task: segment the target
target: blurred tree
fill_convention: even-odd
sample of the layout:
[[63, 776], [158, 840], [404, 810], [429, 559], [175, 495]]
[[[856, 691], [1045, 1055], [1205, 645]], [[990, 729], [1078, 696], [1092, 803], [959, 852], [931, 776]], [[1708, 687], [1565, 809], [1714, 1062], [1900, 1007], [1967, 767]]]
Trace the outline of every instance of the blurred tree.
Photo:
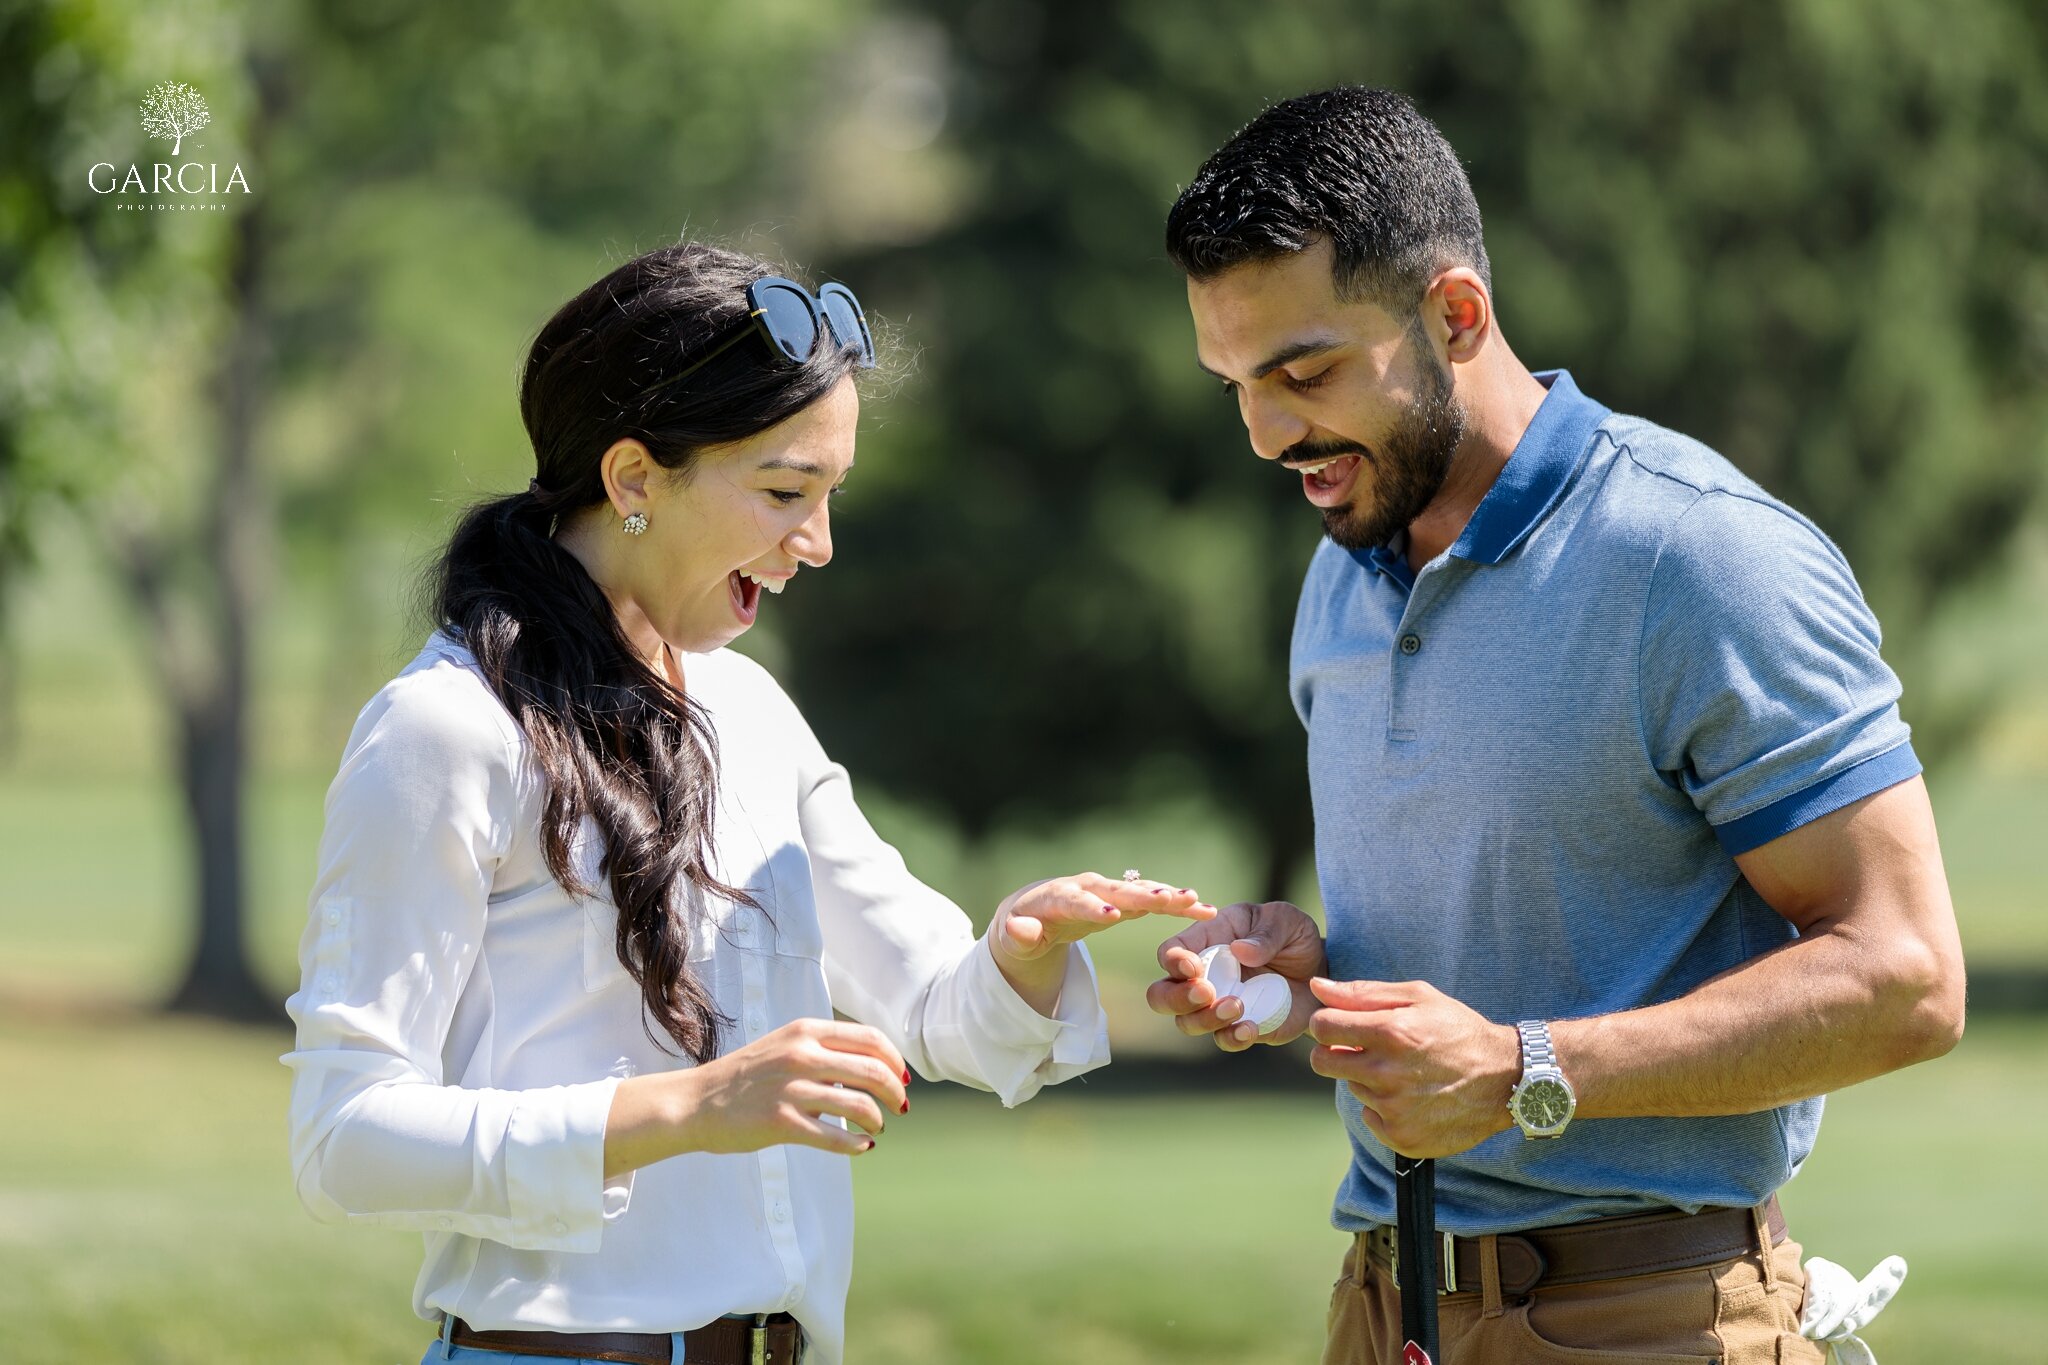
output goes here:
[[1320, 527], [1295, 490], [1251, 458], [1232, 406], [1196, 369], [1182, 286], [1160, 246], [1165, 209], [1205, 156], [1272, 99], [1349, 80], [1407, 90], [1467, 159], [1487, 219], [1504, 331], [1533, 366], [1569, 365], [1593, 395], [1705, 439], [1828, 529], [1854, 561], [1908, 687], [1905, 710], [1929, 759], [1956, 751], [1982, 698], [1941, 706], [1919, 645], [1934, 607], [1992, 567], [2043, 481], [2048, 328], [2048, 109], [2043, 10], [2014, 0], [1929, 10], [1909, 0], [1620, 6], [1598, 0], [1509, 0], [1453, 8], [1407, 0], [1361, 9], [1332, 0], [1250, 9], [1216, 0], [1134, 0], [1118, 5], [981, 0], [971, 5], [906, 4], [942, 37], [950, 113], [941, 145], [975, 174], [953, 215], [887, 243], [848, 243], [829, 263], [906, 312], [929, 360], [914, 400], [891, 418], [888, 463], [860, 474], [838, 532], [843, 554], [825, 590], [791, 596], [789, 637], [813, 714], [842, 758], [902, 791], [934, 798], [972, 834], [1010, 816], [1067, 814], [1193, 786], [1243, 817], [1268, 851], [1260, 895], [1281, 895], [1311, 844], [1300, 735], [1283, 688], [1292, 605]]
[[[9, 240], [0, 260], [13, 308], [0, 321], [0, 354], [15, 362], [0, 419], [0, 547], [23, 556], [30, 494], [78, 499], [146, 627], [142, 639], [174, 721], [175, 769], [195, 844], [197, 935], [168, 1008], [247, 1018], [281, 1016], [247, 960], [243, 844], [254, 640], [276, 568], [279, 504], [291, 522], [299, 568], [354, 564], [344, 546], [395, 504], [416, 524], [419, 499], [466, 477], [517, 487], [530, 467], [515, 413], [518, 343], [553, 305], [609, 267], [588, 245], [637, 220], [661, 223], [665, 239], [689, 216], [693, 193], [736, 205], [773, 178], [774, 148], [811, 106], [788, 82], [856, 11], [791, 0], [706, 15], [634, 0], [565, 9], [537, 2], [410, 7], [305, 1], [266, 7], [195, 6], [173, 19], [146, 5], [37, 4], [7, 12], [1, 82], [14, 161], [0, 187]], [[243, 163], [254, 192], [222, 213], [120, 213], [85, 185], [94, 159], [153, 161], [128, 128], [143, 90], [169, 73], [171, 62], [220, 115], [183, 157]], [[429, 337], [445, 352], [471, 346], [497, 292], [515, 297], [512, 325], [485, 328], [491, 393], [454, 406], [431, 370], [393, 382]], [[478, 433], [486, 454], [477, 469], [451, 468], [442, 452]], [[490, 251], [479, 264], [459, 234], [482, 229]], [[407, 235], [427, 223], [444, 236]]]

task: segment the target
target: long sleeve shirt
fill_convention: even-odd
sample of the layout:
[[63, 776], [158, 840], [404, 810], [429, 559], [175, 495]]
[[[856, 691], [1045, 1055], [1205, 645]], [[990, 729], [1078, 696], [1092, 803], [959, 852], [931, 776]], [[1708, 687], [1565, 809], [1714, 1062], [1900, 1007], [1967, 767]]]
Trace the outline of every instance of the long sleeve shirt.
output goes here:
[[[791, 1311], [804, 1325], [819, 1365], [840, 1361], [853, 1244], [850, 1158], [790, 1144], [739, 1154], [687, 1153], [605, 1180], [604, 1133], [612, 1095], [622, 1078], [693, 1065], [650, 1041], [640, 989], [620, 963], [597, 826], [586, 818], [572, 856], [593, 895], [579, 904], [547, 870], [540, 845], [543, 781], [521, 732], [461, 644], [440, 631], [360, 712], [327, 797], [318, 871], [300, 949], [301, 985], [286, 1003], [297, 1028], [289, 1117], [292, 1166], [301, 1202], [320, 1221], [420, 1231], [425, 1255], [412, 1306], [428, 1322], [453, 1313], [477, 1328], [681, 1332], [728, 1313]], [[687, 964], [732, 1022], [723, 1046], [733, 1050], [797, 1018], [844, 1014], [884, 1032], [920, 1075], [994, 1091], [1006, 1106], [1108, 1061], [1107, 1035], [1088, 954], [1073, 948], [1055, 1017], [1041, 1016], [1014, 993], [959, 907], [915, 878], [857, 808], [845, 768], [829, 759], [793, 702], [758, 663], [724, 649], [683, 655], [686, 690], [710, 715], [720, 757], [710, 870], [759, 899], [765, 913], [686, 887], [693, 923]]]

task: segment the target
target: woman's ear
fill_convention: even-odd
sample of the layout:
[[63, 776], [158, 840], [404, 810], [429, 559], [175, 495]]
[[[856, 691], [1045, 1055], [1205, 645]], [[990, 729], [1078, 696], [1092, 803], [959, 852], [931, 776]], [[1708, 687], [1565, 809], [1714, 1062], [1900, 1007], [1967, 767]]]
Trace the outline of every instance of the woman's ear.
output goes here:
[[658, 476], [659, 466], [641, 442], [632, 438], [621, 438], [606, 451], [600, 462], [601, 477], [608, 498], [616, 513], [622, 520], [634, 513], [648, 511], [653, 481]]

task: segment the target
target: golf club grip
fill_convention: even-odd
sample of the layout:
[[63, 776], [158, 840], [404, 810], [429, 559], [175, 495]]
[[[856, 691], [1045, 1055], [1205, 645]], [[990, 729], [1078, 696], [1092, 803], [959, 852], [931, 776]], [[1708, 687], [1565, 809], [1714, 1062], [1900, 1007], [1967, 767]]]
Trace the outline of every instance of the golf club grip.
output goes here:
[[1396, 1238], [1403, 1335], [1406, 1343], [1421, 1347], [1431, 1365], [1442, 1365], [1438, 1340], [1434, 1168], [1433, 1160], [1414, 1160], [1396, 1154], [1397, 1224]]

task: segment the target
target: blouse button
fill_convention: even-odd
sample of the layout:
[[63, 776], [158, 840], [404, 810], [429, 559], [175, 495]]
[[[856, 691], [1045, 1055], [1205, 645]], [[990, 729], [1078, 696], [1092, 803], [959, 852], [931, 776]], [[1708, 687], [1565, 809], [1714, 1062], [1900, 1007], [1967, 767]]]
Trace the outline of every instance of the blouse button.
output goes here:
[[788, 1222], [789, 1217], [788, 1205], [778, 1200], [771, 1208], [771, 1217], [778, 1223]]
[[341, 915], [339, 907], [330, 905], [325, 910], [324, 915], [325, 923], [331, 926], [340, 924]]
[[438, 1227], [444, 1230], [451, 1229], [453, 1224], [452, 1218], [444, 1215], [437, 1218], [437, 1223]]
[[759, 1011], [747, 1013], [746, 1022], [749, 1031], [758, 1034], [763, 1030], [763, 1019]]

